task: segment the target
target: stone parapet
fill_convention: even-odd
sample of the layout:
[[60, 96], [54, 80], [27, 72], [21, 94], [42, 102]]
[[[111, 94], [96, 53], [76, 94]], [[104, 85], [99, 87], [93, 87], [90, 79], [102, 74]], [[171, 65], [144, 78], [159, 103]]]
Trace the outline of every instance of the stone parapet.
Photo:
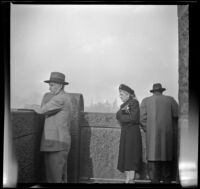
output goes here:
[[89, 127], [87, 126], [94, 127], [105, 127], [120, 128], [120, 126], [118, 122], [115, 117], [115, 114], [113, 113], [99, 113], [91, 112], [87, 113], [89, 112], [84, 112], [84, 119], [82, 119], [81, 124], [80, 126], [83, 127]]
[[[119, 147], [121, 128], [118, 122], [115, 117], [117, 116], [113, 113], [91, 113], [85, 112], [80, 127], [80, 142], [81, 140], [80, 147], [80, 182], [87, 182], [110, 183], [117, 183], [124, 182], [125, 175], [117, 170], [117, 166]], [[143, 165], [143, 170], [138, 174], [136, 176], [137, 179], [141, 179], [143, 180], [147, 179], [146, 170], [146, 166], [145, 161]], [[145, 136], [142, 131], [143, 145], [143, 152], [145, 153]], [[145, 157], [145, 154], [142, 156]]]
[[18, 183], [34, 183], [43, 182], [44, 174], [42, 153], [40, 151], [40, 143], [42, 131], [44, 123], [44, 117], [40, 115], [38, 115], [32, 111], [17, 110], [12, 112], [11, 117], [12, 127], [12, 131], [13, 143], [15, 151], [18, 164]]
[[[22, 109], [12, 110], [11, 115], [11, 123], [13, 144], [18, 164], [18, 183], [43, 183], [45, 179], [44, 170], [43, 154], [40, 150], [40, 144], [42, 132], [44, 125], [44, 116], [37, 114], [32, 110]], [[73, 105], [71, 123], [72, 146], [69, 155], [68, 162], [69, 182], [74, 183], [78, 183], [79, 173], [79, 137], [80, 139], [79, 133], [79, 129], [81, 114], [83, 111], [83, 98], [81, 94], [77, 94], [73, 93], [74, 94], [70, 94]]]

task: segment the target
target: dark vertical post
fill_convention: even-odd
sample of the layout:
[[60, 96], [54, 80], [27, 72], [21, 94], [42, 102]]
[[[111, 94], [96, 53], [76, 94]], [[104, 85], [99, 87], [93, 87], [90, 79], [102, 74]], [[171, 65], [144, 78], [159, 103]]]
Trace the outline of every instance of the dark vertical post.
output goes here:
[[80, 168], [79, 164], [80, 152], [80, 123], [82, 114], [84, 110], [84, 105], [83, 98], [82, 94], [73, 93], [69, 93], [71, 97], [71, 99], [73, 106], [71, 124], [71, 140], [72, 138], [71, 144], [71, 148], [68, 159], [68, 179], [69, 183], [78, 183], [79, 181], [79, 172]]
[[[177, 134], [177, 141], [176, 139], [177, 145], [177, 163], [178, 164], [180, 152], [181, 144], [180, 146], [181, 134], [181, 127], [183, 126], [187, 126], [188, 124], [188, 111], [189, 93], [188, 89], [189, 89], [188, 85], [189, 85], [188, 69], [189, 55], [189, 25], [188, 20], [189, 22], [188, 15], [188, 5], [178, 5], [178, 27], [179, 55], [179, 90], [178, 94], [179, 102], [179, 116]], [[178, 166], [177, 164], [177, 168], [176, 180], [179, 181], [179, 175]]]
[[3, 63], [4, 73], [4, 78], [2, 81], [2, 85], [0, 85], [4, 87], [4, 98], [5, 99], [1, 98], [4, 109], [4, 114], [2, 110], [2, 117], [4, 117], [4, 123], [3, 132], [1, 132], [3, 140], [3, 187], [15, 187], [17, 183], [17, 176], [18, 164], [17, 164], [15, 155], [14, 150], [12, 138], [12, 131], [10, 117], [10, 2], [2, 2], [0, 3], [1, 21], [1, 32], [2, 30], [1, 39], [1, 50], [2, 54], [1, 59], [1, 63]]

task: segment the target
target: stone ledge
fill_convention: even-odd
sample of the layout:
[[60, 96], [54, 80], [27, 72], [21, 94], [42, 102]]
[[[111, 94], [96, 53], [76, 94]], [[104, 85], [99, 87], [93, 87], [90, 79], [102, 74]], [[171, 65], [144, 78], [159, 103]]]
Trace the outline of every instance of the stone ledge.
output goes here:
[[12, 135], [13, 139], [21, 137], [30, 135], [36, 133], [41, 133], [43, 128], [44, 122], [44, 116], [42, 115], [37, 114], [33, 111], [27, 111], [15, 110], [11, 112]]
[[116, 114], [114, 113], [100, 113], [88, 112], [84, 112], [83, 117], [82, 115], [81, 125], [79, 126], [84, 127], [107, 127], [120, 128], [120, 126], [118, 122], [115, 117], [116, 117]]

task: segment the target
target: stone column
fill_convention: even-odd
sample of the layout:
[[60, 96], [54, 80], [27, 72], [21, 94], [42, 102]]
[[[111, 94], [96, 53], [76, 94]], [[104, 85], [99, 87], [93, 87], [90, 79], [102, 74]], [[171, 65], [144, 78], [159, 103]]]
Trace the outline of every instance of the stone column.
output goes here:
[[189, 104], [189, 73], [188, 69], [189, 63], [189, 26], [188, 9], [188, 5], [179, 5], [178, 8], [178, 21], [179, 41], [179, 130], [181, 126], [182, 127], [188, 127], [188, 122]]
[[[189, 27], [192, 24], [189, 24], [189, 20], [194, 19], [198, 19], [194, 16], [189, 18], [189, 14], [191, 16], [195, 13], [191, 11], [197, 11], [186, 5], [178, 5], [179, 29], [179, 104], [180, 102], [179, 109], [179, 153], [178, 151], [179, 159], [179, 178], [182, 186], [193, 186], [197, 185], [197, 181], [198, 153], [198, 129], [196, 128], [194, 129], [196, 123], [194, 123], [190, 120], [192, 120], [194, 115], [191, 114], [191, 108], [189, 112], [189, 97], [189, 79], [188, 75], [189, 69], [189, 60], [193, 60], [188, 57], [194, 55], [194, 51], [189, 51], [189, 44], [191, 43], [189, 40]], [[195, 63], [191, 61], [190, 64]], [[191, 105], [190, 103], [190, 109]]]
[[[183, 131], [183, 127], [188, 127], [188, 122], [189, 102], [189, 73], [188, 69], [189, 63], [188, 65], [189, 59], [189, 30], [188, 5], [179, 5], [178, 8], [178, 25], [179, 45], [179, 91], [178, 95], [179, 101], [179, 111], [178, 130], [178, 134], [177, 139], [178, 147], [177, 156], [179, 157], [181, 149], [181, 139], [183, 140], [183, 136], [181, 137], [181, 131]], [[179, 180], [179, 171], [177, 171], [177, 175], [176, 178], [178, 182]]]
[[179, 45], [179, 105], [179, 116], [180, 114], [179, 120], [184, 122], [184, 121], [188, 120], [188, 111], [189, 103], [188, 105], [189, 99], [189, 90], [188, 92], [189, 86], [188, 68], [189, 58], [189, 26], [188, 9], [188, 5], [179, 5], [178, 8], [178, 17]]
[[81, 119], [84, 109], [84, 103], [82, 94], [74, 93], [70, 93], [71, 99], [73, 106], [71, 124], [71, 134], [72, 138], [71, 144], [71, 148], [68, 159], [68, 179], [69, 183], [78, 183], [79, 179], [80, 165], [79, 166], [80, 152], [80, 123]]

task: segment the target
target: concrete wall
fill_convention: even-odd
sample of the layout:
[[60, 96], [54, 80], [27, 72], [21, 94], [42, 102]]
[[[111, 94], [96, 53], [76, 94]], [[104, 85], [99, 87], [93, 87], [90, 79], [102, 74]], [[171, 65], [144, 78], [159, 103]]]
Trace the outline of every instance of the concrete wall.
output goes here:
[[[89, 113], [85, 112], [83, 119], [80, 126], [80, 142], [81, 140], [80, 147], [80, 182], [87, 182], [110, 183], [119, 183], [124, 181], [125, 175], [117, 170], [117, 166], [119, 146], [120, 135], [121, 129], [115, 117], [115, 114], [111, 113]], [[146, 174], [145, 163], [144, 168], [141, 173], [137, 175], [137, 179], [142, 179], [142, 180], [146, 179]], [[143, 145], [143, 152], [145, 152], [145, 145]], [[142, 155], [145, 157], [145, 154]]]
[[189, 18], [188, 5], [179, 5], [178, 8], [178, 22], [179, 42], [179, 71], [178, 69], [179, 75], [179, 91], [178, 95], [179, 99], [179, 115], [180, 121], [183, 120], [188, 120], [189, 104], [189, 57]]
[[[179, 161], [179, 178], [181, 183], [183, 187], [197, 186], [198, 180], [198, 127], [199, 129], [198, 120], [198, 112], [193, 112], [192, 96], [192, 92], [190, 97], [189, 94], [189, 63], [193, 64], [196, 62], [189, 62], [191, 53], [194, 58], [194, 52], [192, 51], [194, 48], [190, 51], [189, 50], [190, 39], [189, 34], [189, 29], [191, 18], [192, 20], [192, 24], [196, 23], [192, 19], [195, 19], [197, 14], [197, 9], [193, 7], [198, 5], [191, 5], [190, 7], [187, 5], [179, 5], [178, 8], [178, 14], [179, 44], [179, 104], [180, 102], [179, 111], [179, 134], [178, 139], [179, 149], [178, 153]], [[191, 44], [196, 44], [192, 40]], [[194, 17], [189, 18], [189, 15]], [[195, 39], [193, 35], [192, 39]], [[196, 11], [196, 12], [191, 11]]]
[[[122, 174], [116, 169], [117, 165], [120, 134], [120, 127], [115, 118], [115, 114], [109, 113], [95, 113], [79, 112], [77, 110], [72, 122], [72, 145], [69, 156], [68, 163], [69, 183], [86, 182], [121, 182], [124, 177], [124, 174]], [[44, 117], [31, 111], [16, 110], [12, 112], [12, 116], [13, 140], [18, 163], [19, 168], [18, 183], [40, 183], [44, 182], [44, 168], [43, 153], [40, 152], [40, 143], [42, 131], [44, 123]], [[138, 174], [137, 179], [146, 179], [145, 168], [141, 173], [140, 178]]]
[[[44, 172], [44, 167], [43, 154], [40, 150], [40, 144], [41, 136], [44, 125], [44, 116], [37, 114], [31, 110], [24, 110], [12, 110], [11, 115], [11, 119], [12, 133], [13, 143], [18, 163], [18, 183], [40, 183], [44, 182], [45, 177]], [[79, 123], [81, 116], [80, 116], [83, 111], [83, 96], [80, 94], [71, 94], [71, 99], [73, 103], [73, 110], [71, 122], [71, 126], [72, 144], [68, 159], [68, 172], [70, 173], [68, 178], [71, 183], [75, 183], [78, 182], [79, 168], [79, 151], [80, 153], [79, 144], [79, 127], [80, 123]]]
[[[124, 181], [125, 175], [121, 173], [117, 170], [117, 166], [120, 135], [121, 129], [113, 113], [90, 113], [78, 111], [76, 109], [76, 114], [74, 114], [72, 125], [72, 145], [69, 156], [68, 163], [68, 167], [69, 183], [77, 183], [79, 182], [84, 183], [119, 183]], [[41, 135], [44, 123], [44, 117], [35, 113], [32, 111], [12, 111], [12, 124], [14, 136], [13, 137], [19, 168], [19, 183], [40, 183], [44, 181], [44, 169], [43, 154], [39, 151]], [[146, 155], [145, 135], [141, 129], [143, 146], [143, 164], [141, 172], [136, 175], [136, 179], [139, 181], [143, 180], [148, 180], [146, 168], [145, 156]]]
[[185, 156], [188, 152], [188, 150], [185, 151], [186, 147], [187, 144], [191, 142], [187, 142], [185, 141], [189, 139], [188, 138], [186, 133], [188, 133], [189, 119], [189, 9], [188, 5], [182, 5], [178, 6], [178, 21], [179, 41], [179, 94], [179, 115], [178, 126], [179, 132], [178, 141], [179, 147], [178, 156], [184, 152], [186, 152], [187, 153], [181, 156], [183, 157], [187, 157]]
[[[190, 143], [191, 142], [186, 142], [186, 140], [190, 140], [187, 136], [188, 131], [187, 129], [189, 125], [188, 126], [189, 112], [189, 60], [189, 6], [187, 5], [180, 5], [177, 7], [178, 17], [178, 30], [179, 52], [179, 82], [178, 80], [179, 88], [178, 94], [179, 104], [179, 112], [178, 129], [177, 134], [178, 132], [177, 141], [178, 146], [177, 151], [177, 157], [179, 157], [178, 161], [180, 162], [180, 157], [187, 157], [185, 156], [188, 152], [188, 149], [186, 143]], [[179, 171], [177, 171], [177, 180], [179, 183], [180, 179]], [[177, 164], [177, 168], [178, 170], [178, 166]]]
[[13, 111], [11, 115], [12, 127], [13, 142], [16, 155], [18, 164], [18, 183], [33, 183], [42, 182], [44, 175], [43, 162], [42, 153], [39, 151], [41, 135], [44, 123], [44, 119], [43, 116], [36, 115], [34, 112], [30, 111]]

